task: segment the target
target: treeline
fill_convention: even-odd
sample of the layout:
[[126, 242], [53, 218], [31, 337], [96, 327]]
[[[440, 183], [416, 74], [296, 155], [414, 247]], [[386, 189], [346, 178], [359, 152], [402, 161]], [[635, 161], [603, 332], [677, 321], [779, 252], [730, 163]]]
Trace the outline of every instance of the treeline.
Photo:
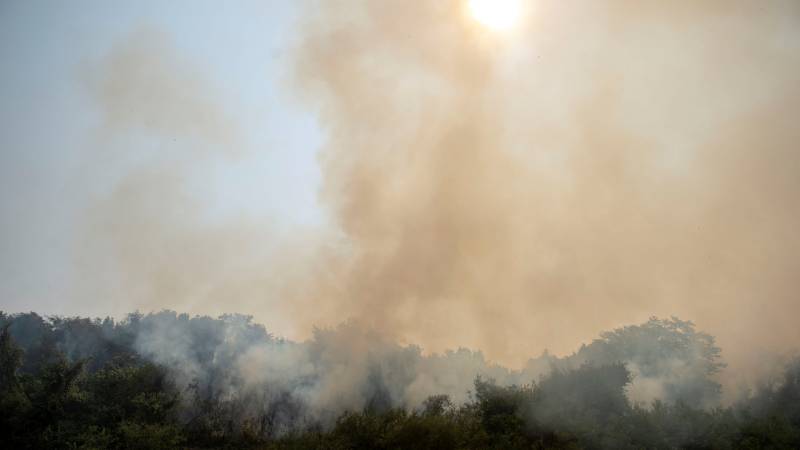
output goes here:
[[479, 353], [463, 350], [427, 357], [414, 347], [402, 347], [353, 326], [318, 331], [310, 342], [297, 343], [276, 339], [248, 317], [232, 315], [215, 319], [164, 312], [150, 315], [133, 314], [123, 321], [76, 318], [43, 318], [36, 314], [0, 315], [0, 419], [4, 448], [324, 448], [328, 449], [641, 448], [800, 448], [800, 360], [787, 365], [780, 379], [762, 385], [735, 405], [721, 408], [715, 374], [721, 369], [720, 352], [710, 336], [696, 331], [689, 321], [652, 319], [643, 324], [611, 331], [564, 359], [546, 355], [531, 360], [526, 370], [515, 372], [486, 363]]

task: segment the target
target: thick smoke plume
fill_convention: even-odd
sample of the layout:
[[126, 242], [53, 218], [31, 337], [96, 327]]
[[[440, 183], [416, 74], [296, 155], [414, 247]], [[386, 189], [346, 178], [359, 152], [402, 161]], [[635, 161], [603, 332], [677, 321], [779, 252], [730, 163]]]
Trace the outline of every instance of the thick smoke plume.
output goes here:
[[[462, 346], [482, 349], [489, 359], [518, 367], [545, 348], [563, 355], [602, 331], [657, 315], [687, 317], [718, 338], [731, 366], [756, 365], [756, 352], [791, 350], [800, 340], [796, 275], [800, 265], [798, 197], [800, 190], [800, 130], [794, 123], [800, 109], [800, 6], [794, 1], [744, 2], [531, 2], [521, 28], [505, 35], [483, 30], [465, 15], [462, 1], [354, 1], [313, 3], [299, 29], [292, 83], [300, 98], [316, 112], [328, 138], [319, 158], [325, 178], [320, 198], [330, 213], [334, 229], [285, 235], [254, 219], [209, 225], [197, 203], [206, 167], [244, 150], [235, 125], [214, 100], [213, 89], [158, 38], [139, 33], [111, 52], [89, 84], [103, 118], [93, 165], [108, 167], [107, 159], [141, 158], [140, 170], [118, 174], [118, 188], [93, 204], [80, 253], [82, 294], [115, 298], [117, 314], [134, 307], [157, 309], [165, 306], [215, 314], [234, 310], [251, 312], [281, 333], [301, 338], [315, 325], [332, 326], [351, 317], [393, 339], [422, 345], [427, 353]], [[659, 384], [641, 388], [643, 398], [658, 397]]]
[[460, 14], [463, 2], [425, 2], [411, 8], [404, 1], [319, 3], [298, 50], [297, 80], [317, 109], [330, 138], [321, 157], [325, 175], [323, 197], [346, 238], [345, 254], [326, 283], [312, 285], [297, 312], [314, 324], [344, 313], [437, 350], [457, 343], [482, 348], [492, 357], [513, 365], [544, 346], [561, 353], [599, 331], [654, 314], [688, 316], [718, 337], [729, 358], [740, 364], [748, 351], [759, 348], [786, 349], [799, 343], [797, 290], [800, 160], [795, 148], [800, 135], [793, 121], [800, 111], [800, 9], [796, 2], [598, 2], [592, 3], [530, 2], [524, 28], [503, 36], [483, 30]]

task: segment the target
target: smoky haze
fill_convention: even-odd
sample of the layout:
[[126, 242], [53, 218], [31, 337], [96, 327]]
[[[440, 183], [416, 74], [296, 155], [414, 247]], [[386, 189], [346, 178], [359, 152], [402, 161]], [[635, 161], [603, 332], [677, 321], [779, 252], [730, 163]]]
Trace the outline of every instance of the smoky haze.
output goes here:
[[729, 360], [756, 347], [788, 348], [800, 339], [793, 317], [797, 314], [798, 222], [798, 129], [793, 123], [799, 109], [800, 9], [796, 2], [597, 2], [590, 5], [532, 1], [523, 28], [507, 35], [491, 34], [459, 15], [461, 2], [430, 2], [411, 9], [401, 1], [319, 4], [298, 50], [297, 82], [315, 105], [330, 138], [320, 157], [325, 176], [322, 196], [347, 239], [344, 262], [334, 266], [330, 283], [312, 284], [306, 296], [316, 307], [299, 302], [298, 315], [314, 323], [343, 312], [437, 350], [457, 342], [484, 349], [491, 356], [512, 365], [543, 346], [562, 353], [599, 330], [656, 314], [688, 316], [717, 336]]
[[152, 29], [134, 33], [90, 71], [87, 90], [103, 118], [86, 171], [95, 171], [123, 158], [143, 158], [136, 170], [110, 171], [117, 187], [91, 204], [77, 253], [76, 293], [90, 303], [113, 294], [116, 312], [167, 307], [214, 314], [229, 310], [253, 313], [270, 328], [296, 338], [308, 337], [314, 325], [331, 326], [351, 318], [404, 343], [416, 343], [429, 352], [464, 346], [481, 349], [490, 360], [518, 367], [545, 348], [562, 355], [607, 329], [657, 316], [678, 315], [717, 337], [730, 366], [750, 367], [756, 353], [792, 351], [800, 340], [797, 287], [800, 172], [798, 115], [800, 108], [800, 5], [793, 1], [745, 2], [531, 2], [520, 27], [507, 33], [487, 32], [466, 16], [462, 1], [415, 2], [387, 1], [314, 2], [300, 25], [288, 83], [302, 103], [315, 112], [327, 138], [319, 157], [324, 179], [319, 198], [332, 219], [330, 228], [281, 232], [261, 220], [245, 217], [219, 224], [204, 219], [201, 192], [204, 167], [244, 150], [235, 125], [215, 101], [213, 89], [172, 52], [167, 39]]

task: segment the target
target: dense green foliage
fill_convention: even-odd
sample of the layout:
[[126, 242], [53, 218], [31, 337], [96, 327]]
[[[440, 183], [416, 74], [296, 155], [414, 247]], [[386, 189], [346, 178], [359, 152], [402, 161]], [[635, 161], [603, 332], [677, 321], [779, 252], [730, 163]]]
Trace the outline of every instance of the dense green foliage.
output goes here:
[[[195, 353], [193, 372], [198, 375], [184, 384], [166, 360], [157, 361], [142, 350], [152, 343], [139, 337], [141, 329], [159, 324], [134, 314], [120, 325], [110, 320], [43, 318], [33, 313], [10, 316], [0, 313], [0, 422], [4, 448], [191, 448], [358, 449], [669, 448], [800, 448], [800, 360], [788, 365], [780, 381], [760, 388], [751, 397], [730, 408], [706, 407], [720, 387], [708, 377], [720, 369], [718, 348], [683, 322], [650, 320], [646, 325], [615, 330], [568, 358], [556, 361], [547, 375], [523, 385], [502, 385], [490, 379], [476, 378], [467, 401], [456, 405], [447, 395], [433, 395], [417, 407], [391, 401], [390, 377], [371, 378], [370, 395], [359, 410], [345, 409], [327, 423], [286, 390], [248, 389], [234, 370], [223, 371], [234, 360], [231, 354], [203, 345], [181, 347], [178, 333], [166, 345]], [[626, 365], [635, 360], [639, 376], [666, 378], [666, 399], [644, 405], [631, 402], [627, 393], [634, 376]], [[222, 328], [220, 319], [199, 318], [188, 338], [216, 343], [233, 340], [230, 328]], [[660, 362], [687, 352], [697, 356], [681, 367], [689, 378], [668, 377]], [[275, 342], [266, 332], [238, 318], [225, 318], [247, 326], [233, 328], [250, 340]], [[652, 357], [649, 361], [636, 348], [654, 345], [668, 353], [643, 352]], [[158, 316], [174, 331], [181, 316]], [[217, 386], [238, 386], [244, 393], [224, 389]], [[303, 386], [311, 381], [302, 379], [291, 386]], [[393, 372], [402, 368], [388, 365]]]

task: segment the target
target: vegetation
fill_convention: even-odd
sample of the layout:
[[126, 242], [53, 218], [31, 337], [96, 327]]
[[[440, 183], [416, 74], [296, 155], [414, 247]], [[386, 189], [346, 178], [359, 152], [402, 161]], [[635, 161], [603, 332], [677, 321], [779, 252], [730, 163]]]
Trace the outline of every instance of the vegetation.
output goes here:
[[[308, 397], [309, 387], [319, 385], [315, 374], [298, 369], [318, 360], [287, 366], [297, 374], [275, 386], [283, 376], [272, 366], [264, 384], [253, 385], [240, 356], [274, 344], [294, 359], [298, 344], [276, 340], [242, 316], [191, 319], [171, 313], [145, 316], [134, 314], [124, 321], [55, 318], [45, 319], [35, 314], [0, 315], [0, 423], [5, 448], [99, 448], [152, 449], [164, 448], [377, 449], [712, 448], [800, 448], [800, 360], [788, 365], [780, 381], [763, 386], [746, 399], [731, 407], [710, 406], [719, 390], [712, 377], [720, 369], [719, 352], [707, 335], [695, 332], [688, 322], [654, 319], [641, 326], [614, 330], [565, 359], [549, 357], [552, 370], [530, 383], [504, 385], [478, 375], [465, 402], [454, 403], [449, 395], [431, 395], [419, 405], [408, 404], [394, 396], [401, 365], [368, 358], [376, 368], [358, 389], [332, 392], [365, 398], [360, 407], [326, 411]], [[646, 404], [631, 401], [629, 389], [637, 376], [663, 380], [662, 397]], [[666, 373], [659, 360], [683, 361], [682, 376]], [[402, 358], [417, 358], [412, 350], [401, 349]], [[317, 341], [309, 354], [325, 353]], [[158, 329], [159, 340], [142, 331]], [[635, 349], [645, 346], [649, 361]], [[157, 355], [154, 347], [169, 346]], [[172, 340], [162, 341], [164, 332]]]

